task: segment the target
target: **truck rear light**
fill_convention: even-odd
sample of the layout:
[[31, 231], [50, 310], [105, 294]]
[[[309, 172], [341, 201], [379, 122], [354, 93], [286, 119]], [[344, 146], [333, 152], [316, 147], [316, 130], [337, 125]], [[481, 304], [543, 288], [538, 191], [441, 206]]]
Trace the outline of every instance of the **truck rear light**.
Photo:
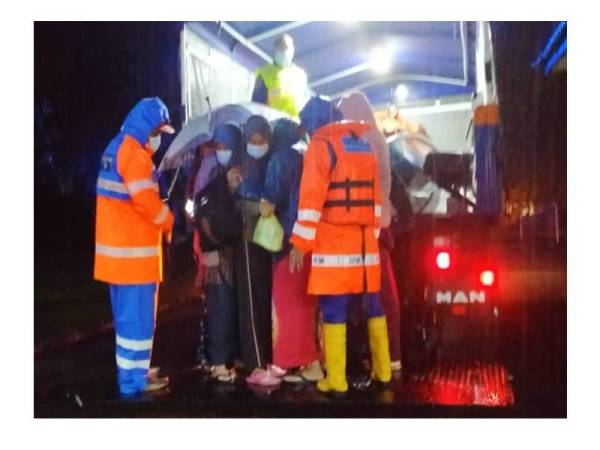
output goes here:
[[436, 258], [436, 264], [437, 268], [442, 270], [446, 270], [450, 268], [451, 260], [449, 252], [445, 251], [442, 251], [437, 253]]
[[493, 285], [495, 281], [495, 273], [491, 270], [485, 270], [481, 272], [480, 277], [481, 284], [488, 287]]

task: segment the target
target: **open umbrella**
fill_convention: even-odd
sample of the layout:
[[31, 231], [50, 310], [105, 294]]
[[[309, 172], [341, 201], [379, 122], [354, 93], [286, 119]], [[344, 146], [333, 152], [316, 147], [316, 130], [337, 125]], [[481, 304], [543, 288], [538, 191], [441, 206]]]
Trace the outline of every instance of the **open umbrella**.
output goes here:
[[211, 139], [215, 127], [220, 124], [230, 122], [238, 125], [243, 126], [249, 117], [253, 115], [261, 115], [271, 122], [281, 118], [287, 118], [293, 120], [288, 114], [269, 107], [263, 104], [248, 102], [247, 103], [229, 104], [216, 108], [211, 113], [189, 120], [178, 134], [166, 152], [158, 169], [160, 171], [175, 169], [179, 167], [185, 159], [186, 155], [191, 152], [199, 145]]

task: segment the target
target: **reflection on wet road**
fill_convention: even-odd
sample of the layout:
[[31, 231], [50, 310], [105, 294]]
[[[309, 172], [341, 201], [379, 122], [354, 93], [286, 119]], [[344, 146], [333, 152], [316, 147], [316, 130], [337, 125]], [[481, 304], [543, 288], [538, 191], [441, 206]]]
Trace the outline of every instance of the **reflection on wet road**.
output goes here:
[[504, 350], [498, 361], [486, 363], [475, 361], [439, 364], [411, 373], [407, 371], [387, 386], [374, 386], [362, 391], [352, 390], [343, 398], [331, 398], [318, 393], [313, 385], [297, 385], [284, 384], [278, 389], [249, 388], [241, 377], [233, 384], [221, 384], [192, 369], [199, 312], [195, 307], [163, 320], [159, 319], [154, 360], [171, 379], [171, 386], [167, 391], [126, 403], [118, 402], [114, 374], [114, 335], [109, 332], [95, 338], [35, 356], [35, 417], [136, 417], [140, 416], [159, 417], [541, 417], [561, 417], [566, 415], [566, 301], [516, 303], [504, 309]]

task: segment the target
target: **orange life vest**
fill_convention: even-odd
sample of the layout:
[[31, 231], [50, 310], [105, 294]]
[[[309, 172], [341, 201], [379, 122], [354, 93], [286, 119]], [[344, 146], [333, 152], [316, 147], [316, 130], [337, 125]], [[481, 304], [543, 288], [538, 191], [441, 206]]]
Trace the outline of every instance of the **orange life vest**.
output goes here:
[[318, 295], [330, 295], [380, 291], [380, 274], [378, 238], [381, 212], [381, 197], [376, 156], [369, 144], [360, 137], [370, 129], [371, 125], [357, 122], [341, 122], [327, 125], [315, 132], [304, 158], [298, 213], [290, 241], [296, 247], [306, 252], [312, 251], [311, 271], [307, 293]]

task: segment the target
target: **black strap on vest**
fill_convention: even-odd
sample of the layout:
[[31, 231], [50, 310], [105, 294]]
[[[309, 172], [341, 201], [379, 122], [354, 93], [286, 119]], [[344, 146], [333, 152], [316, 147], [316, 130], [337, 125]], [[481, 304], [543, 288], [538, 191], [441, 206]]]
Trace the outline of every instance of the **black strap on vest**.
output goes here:
[[[324, 203], [324, 208], [341, 207], [346, 207], [348, 212], [353, 207], [374, 207], [374, 200], [351, 200], [350, 195], [350, 188], [373, 188], [374, 184], [373, 180], [351, 180], [347, 178], [345, 181], [329, 183], [328, 190], [341, 189], [345, 189], [345, 199], [341, 200], [329, 200]], [[337, 156], [336, 156], [333, 144], [327, 139], [322, 139], [327, 145], [331, 160], [330, 167], [330, 172], [332, 172], [337, 162]], [[351, 132], [353, 138], [358, 139], [355, 133]]]
[[345, 181], [337, 182], [330, 182], [328, 189], [331, 190], [337, 189], [358, 188], [373, 188], [374, 184], [372, 180], [352, 180], [346, 179]]
[[373, 188], [374, 185], [373, 180], [351, 180], [347, 177], [345, 181], [337, 182], [330, 182], [327, 190], [344, 189], [345, 191], [345, 199], [341, 200], [329, 200], [324, 203], [324, 208], [339, 207], [346, 207], [348, 212], [353, 207], [357, 207], [374, 206], [374, 200], [351, 200], [350, 195], [351, 188]]
[[367, 206], [374, 207], [374, 200], [352, 200], [347, 198], [342, 200], [330, 200], [325, 202], [324, 205], [325, 208], [340, 207], [345, 207], [349, 211], [353, 207], [365, 207]]

